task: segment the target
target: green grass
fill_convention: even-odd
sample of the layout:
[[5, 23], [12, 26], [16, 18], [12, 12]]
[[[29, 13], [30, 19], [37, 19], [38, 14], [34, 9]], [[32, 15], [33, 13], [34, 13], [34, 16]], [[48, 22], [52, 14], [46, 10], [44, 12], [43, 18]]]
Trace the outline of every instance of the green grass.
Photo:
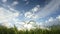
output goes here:
[[60, 30], [58, 29], [50, 29], [52, 30], [41, 29], [35, 28], [37, 29], [31, 29], [30, 31], [26, 30], [27, 31], [21, 31], [23, 30], [18, 31], [16, 27], [14, 25], [14, 28], [8, 28], [4, 26], [0, 26], [0, 34], [60, 34]]

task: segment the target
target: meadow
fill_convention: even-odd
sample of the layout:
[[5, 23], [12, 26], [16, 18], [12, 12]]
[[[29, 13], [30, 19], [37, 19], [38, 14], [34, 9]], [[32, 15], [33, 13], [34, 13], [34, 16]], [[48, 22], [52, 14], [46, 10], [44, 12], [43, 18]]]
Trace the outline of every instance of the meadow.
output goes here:
[[14, 25], [14, 28], [8, 28], [4, 26], [0, 26], [0, 34], [60, 34], [60, 29], [52, 28], [50, 30], [37, 28], [35, 29], [31, 29], [30, 31], [26, 30], [18, 30]]

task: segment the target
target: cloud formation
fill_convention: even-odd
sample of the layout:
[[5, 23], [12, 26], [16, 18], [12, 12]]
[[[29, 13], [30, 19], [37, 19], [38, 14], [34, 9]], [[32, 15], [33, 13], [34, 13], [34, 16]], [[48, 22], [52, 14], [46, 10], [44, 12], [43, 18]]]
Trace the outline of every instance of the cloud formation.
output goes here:
[[[35, 17], [34, 15], [37, 15], [38, 17], [37, 19], [40, 18], [46, 17], [45, 17], [54, 13], [59, 9], [59, 6], [60, 6], [60, 0], [51, 0], [51, 2], [46, 5], [42, 8], [40, 7], [40, 5], [36, 5], [35, 7], [30, 10], [30, 12], [32, 12], [32, 14], [30, 14], [28, 17], [31, 18], [31, 16]], [[26, 12], [26, 16], [28, 12]], [[34, 15], [33, 14], [34, 14]]]
[[36, 15], [31, 12], [26, 12], [25, 15], [26, 19], [27, 18], [35, 19], [38, 18], [38, 15]]
[[18, 3], [18, 1], [14, 1], [11, 5], [12, 6], [16, 6]]
[[7, 0], [2, 0], [3, 3], [7, 2]]
[[59, 9], [60, 4], [60, 0], [51, 0], [51, 2], [46, 5], [45, 6], [45, 7], [40, 10], [40, 8], [38, 13], [37, 11], [37, 15], [39, 15], [39, 17], [44, 17], [49, 15], [53, 13], [57, 10]]
[[[12, 23], [10, 22], [14, 22], [14, 19], [17, 20], [16, 18], [20, 15], [19, 14], [18, 12], [13, 12], [6, 9], [2, 7], [0, 7], [0, 23], [6, 25], [7, 26], [11, 26], [11, 25]], [[9, 23], [10, 25], [8, 25]], [[10, 24], [10, 23], [11, 23], [11, 24]]]
[[60, 16], [59, 14], [56, 18], [50, 17], [49, 19], [42, 23], [39, 24], [44, 27], [45, 26], [49, 26], [56, 25], [60, 25]]
[[[11, 24], [15, 24], [18, 28], [19, 27], [23, 28], [24, 27], [29, 29], [29, 28], [34, 27], [35, 24], [31, 22], [30, 24], [25, 24], [25, 22], [20, 21], [20, 19], [16, 17], [20, 17], [19, 14], [20, 16], [20, 11], [18, 11], [13, 8], [12, 7], [16, 6], [18, 3], [18, 1], [14, 1], [11, 5], [12, 6], [7, 6], [8, 7], [8, 10], [2, 7], [0, 7], [0, 24], [7, 26], [7, 27], [12, 26], [14, 26]], [[59, 9], [60, 1], [60, 0], [52, 0], [51, 2], [44, 6], [46, 7], [42, 8], [41, 9], [40, 5], [37, 5], [29, 11], [24, 13], [24, 17], [28, 19], [37, 19], [38, 18], [47, 16], [53, 13], [57, 10]], [[38, 25], [42, 26], [40, 27], [47, 26], [48, 26], [60, 24], [60, 15], [58, 16], [54, 19], [55, 18], [51, 17], [43, 23], [41, 21], [40, 25], [38, 22]], [[6, 0], [2, 0], [3, 3], [4, 1], [4, 3], [8, 1]], [[29, 0], [23, 0], [26, 1], [26, 4], [30, 3], [27, 1]], [[6, 5], [2, 4], [5, 8], [6, 6]], [[24, 20], [24, 19], [23, 18], [23, 20]], [[33, 24], [34, 24], [34, 25], [33, 26]], [[25, 26], [23, 26], [23, 25], [24, 25]], [[31, 27], [29, 27], [29, 26], [30, 26]]]
[[38, 12], [40, 9], [40, 5], [37, 5], [30, 11], [34, 12]]

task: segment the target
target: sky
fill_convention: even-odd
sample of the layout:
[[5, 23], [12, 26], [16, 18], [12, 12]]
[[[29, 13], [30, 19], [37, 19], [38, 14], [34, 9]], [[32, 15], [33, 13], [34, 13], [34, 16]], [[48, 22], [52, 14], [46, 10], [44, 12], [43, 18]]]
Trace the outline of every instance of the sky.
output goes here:
[[[22, 28], [26, 28], [31, 29], [29, 28], [34, 28], [36, 24], [40, 25], [41, 29], [42, 28], [45, 26], [58, 25], [59, 24], [60, 26], [60, 0], [0, 0], [0, 24], [8, 27], [13, 27], [15, 24], [19, 29]], [[29, 24], [29, 22], [30, 22], [30, 23]], [[36, 22], [36, 23], [35, 24], [35, 22]], [[27, 23], [28, 23], [28, 24], [27, 25]]]

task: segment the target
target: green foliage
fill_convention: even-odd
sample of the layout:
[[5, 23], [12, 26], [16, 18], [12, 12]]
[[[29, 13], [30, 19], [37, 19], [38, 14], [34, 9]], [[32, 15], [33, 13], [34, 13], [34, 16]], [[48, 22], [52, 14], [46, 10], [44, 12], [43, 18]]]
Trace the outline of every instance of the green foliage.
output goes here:
[[19, 32], [14, 24], [14, 28], [8, 28], [4, 26], [0, 26], [0, 34], [60, 34], [60, 30], [55, 28], [56, 29], [51, 28], [51, 30], [42, 29], [36, 28], [37, 29], [32, 29], [29, 31], [30, 30], [22, 31], [21, 29]]

